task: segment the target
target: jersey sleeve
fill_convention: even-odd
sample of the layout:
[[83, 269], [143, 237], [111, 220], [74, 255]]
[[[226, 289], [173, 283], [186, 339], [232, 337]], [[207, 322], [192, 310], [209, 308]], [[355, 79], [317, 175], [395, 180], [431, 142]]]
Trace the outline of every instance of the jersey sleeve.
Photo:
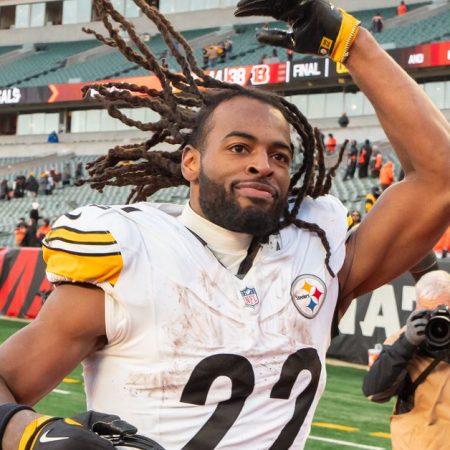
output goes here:
[[123, 269], [123, 259], [120, 247], [114, 236], [108, 228], [107, 223], [104, 219], [105, 210], [98, 206], [89, 206], [75, 210], [60, 217], [54, 225], [43, 241], [43, 257], [47, 266], [46, 270], [49, 281], [53, 283], [64, 281], [90, 283], [101, 286], [105, 284], [114, 287]]

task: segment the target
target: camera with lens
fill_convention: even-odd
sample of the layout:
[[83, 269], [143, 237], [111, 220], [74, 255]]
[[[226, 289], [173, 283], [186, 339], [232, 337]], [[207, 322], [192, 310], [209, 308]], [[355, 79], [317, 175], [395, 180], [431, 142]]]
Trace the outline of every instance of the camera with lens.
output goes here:
[[450, 312], [448, 306], [444, 305], [439, 305], [438, 307], [428, 313], [428, 322], [425, 329], [425, 342], [428, 348], [435, 350], [439, 350], [450, 349]]

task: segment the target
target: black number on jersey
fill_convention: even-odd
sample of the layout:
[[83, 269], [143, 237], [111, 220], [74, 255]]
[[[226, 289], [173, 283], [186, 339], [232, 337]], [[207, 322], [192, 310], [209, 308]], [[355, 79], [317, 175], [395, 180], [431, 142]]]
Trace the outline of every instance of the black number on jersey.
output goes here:
[[311, 378], [309, 383], [302, 393], [297, 397], [293, 415], [270, 448], [270, 450], [278, 450], [290, 448], [302, 425], [313, 401], [316, 393], [320, 377], [321, 369], [321, 363], [316, 350], [312, 348], [304, 348], [290, 355], [283, 365], [280, 377], [273, 387], [270, 396], [272, 398], [285, 399], [289, 399], [292, 389], [299, 374], [303, 370], [308, 370], [311, 374]]
[[[220, 402], [209, 419], [185, 446], [181, 450], [214, 450], [239, 416], [247, 397], [253, 392], [255, 381], [254, 372], [250, 363], [245, 357], [231, 354], [218, 354], [203, 359], [194, 369], [182, 393], [180, 402], [198, 405], [204, 405], [210, 388], [215, 379], [221, 376], [228, 376], [232, 382], [231, 395], [228, 400]], [[304, 348], [290, 355], [283, 365], [279, 379], [272, 388], [270, 398], [289, 399], [292, 389], [299, 374], [303, 370], [310, 371], [311, 377], [310, 382], [301, 394], [297, 397], [293, 415], [270, 448], [270, 450], [284, 450], [290, 448], [296, 437], [301, 427], [313, 401], [317, 390], [322, 366], [316, 350], [312, 348]]]
[[244, 405], [246, 398], [252, 393], [255, 382], [253, 369], [250, 363], [245, 357], [231, 354], [218, 354], [203, 359], [194, 369], [183, 391], [180, 402], [198, 405], [204, 405], [210, 388], [214, 380], [220, 376], [228, 376], [232, 382], [232, 390], [230, 399], [220, 402], [209, 419], [191, 440], [184, 446], [182, 450], [199, 450], [214, 449], [236, 420]]

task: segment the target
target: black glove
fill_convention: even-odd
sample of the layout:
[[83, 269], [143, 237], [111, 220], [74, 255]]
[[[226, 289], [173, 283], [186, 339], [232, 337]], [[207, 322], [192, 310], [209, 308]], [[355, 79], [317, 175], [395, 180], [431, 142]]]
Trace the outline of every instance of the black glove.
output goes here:
[[72, 418], [84, 427], [109, 440], [114, 446], [127, 447], [149, 450], [166, 450], [156, 442], [151, 439], [141, 435], [137, 434], [137, 428], [115, 415], [106, 414], [93, 411], [87, 411], [73, 417]]
[[413, 345], [418, 346], [424, 342], [425, 338], [425, 329], [428, 322], [428, 310], [424, 309], [420, 309], [412, 312], [409, 316], [407, 320], [406, 325], [405, 338]]
[[281, 30], [259, 30], [257, 37], [261, 43], [289, 48], [301, 53], [307, 53], [330, 57], [335, 62], [344, 62], [348, 56], [350, 48], [354, 41], [359, 30], [360, 21], [342, 10], [337, 8], [326, 0], [240, 0], [234, 15], [240, 17], [259, 15], [271, 16], [278, 20], [282, 20], [291, 25], [293, 31], [291, 33]]
[[47, 416], [43, 416], [31, 422], [25, 429], [20, 440], [19, 450], [86, 450], [110, 450], [115, 448], [112, 443], [86, 428], [74, 420]]

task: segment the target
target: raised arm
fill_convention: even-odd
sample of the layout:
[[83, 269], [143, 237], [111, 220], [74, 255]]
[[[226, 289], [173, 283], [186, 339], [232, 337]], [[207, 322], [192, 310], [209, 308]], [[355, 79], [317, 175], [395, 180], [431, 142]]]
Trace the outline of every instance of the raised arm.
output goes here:
[[342, 282], [343, 304], [344, 309], [353, 298], [377, 287], [412, 267], [430, 250], [448, 225], [450, 217], [450, 127], [446, 119], [427, 97], [422, 89], [392, 59], [376, 42], [368, 31], [361, 29], [351, 49], [347, 65], [355, 81], [372, 103], [383, 127], [405, 171], [405, 179], [386, 190], [363, 222], [349, 240], [347, 247], [348, 257], [339, 278]]
[[450, 215], [450, 127], [445, 118], [427, 97], [423, 91], [389, 56], [378, 44], [368, 31], [359, 27], [359, 23], [355, 18], [324, 0], [241, 0], [235, 13], [237, 16], [266, 15], [288, 22], [293, 32], [277, 30], [264, 30], [259, 37], [262, 42], [291, 48], [299, 52], [327, 56], [337, 62], [345, 63], [356, 83], [372, 103], [383, 127], [400, 159], [406, 174], [405, 179], [386, 190], [371, 211], [348, 241], [346, 261], [339, 274], [341, 287], [340, 314], [345, 311], [352, 299], [379, 286], [412, 267], [429, 251], [448, 226]]

